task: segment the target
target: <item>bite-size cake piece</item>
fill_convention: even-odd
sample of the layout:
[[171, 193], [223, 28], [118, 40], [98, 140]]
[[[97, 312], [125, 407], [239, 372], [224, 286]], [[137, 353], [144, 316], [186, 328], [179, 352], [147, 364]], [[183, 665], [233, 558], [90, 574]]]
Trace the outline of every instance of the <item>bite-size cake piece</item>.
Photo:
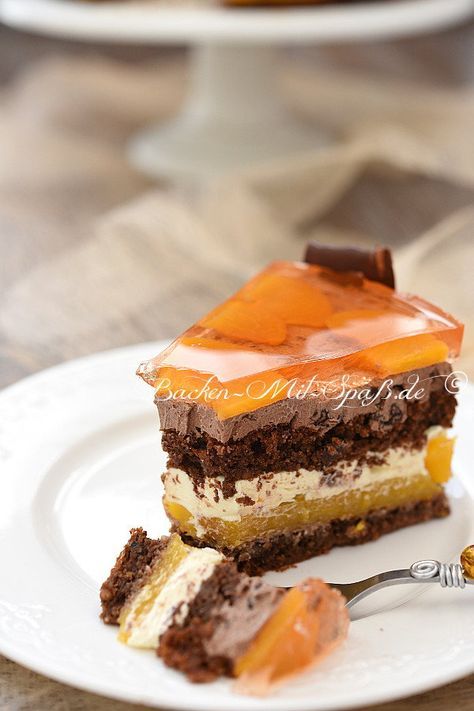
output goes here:
[[312, 245], [304, 262], [275, 262], [247, 283], [236, 294], [192, 326], [158, 357], [141, 365], [138, 372], [153, 388], [161, 422], [163, 448], [168, 452], [168, 469], [163, 475], [165, 508], [174, 528], [187, 543], [212, 547], [235, 559], [241, 569], [253, 573], [279, 568], [327, 551], [334, 546], [362, 543], [404, 526], [447, 515], [450, 509], [442, 486], [449, 478], [453, 441], [446, 435], [455, 413], [455, 390], [450, 379], [452, 359], [459, 354], [463, 325], [437, 307], [416, 296], [396, 292], [389, 251], [342, 250]]
[[235, 564], [213, 549], [191, 547], [183, 543], [177, 534], [157, 540], [150, 539], [142, 529], [133, 529], [130, 538], [101, 589], [102, 619], [108, 624], [120, 624], [118, 639], [131, 646], [154, 649], [165, 664], [182, 672], [193, 682], [211, 681], [221, 675], [237, 677], [239, 690], [251, 693], [262, 693], [274, 685], [306, 669], [344, 640], [347, 634], [349, 620], [343, 596], [319, 580], [310, 579], [289, 590], [280, 589], [238, 571]]

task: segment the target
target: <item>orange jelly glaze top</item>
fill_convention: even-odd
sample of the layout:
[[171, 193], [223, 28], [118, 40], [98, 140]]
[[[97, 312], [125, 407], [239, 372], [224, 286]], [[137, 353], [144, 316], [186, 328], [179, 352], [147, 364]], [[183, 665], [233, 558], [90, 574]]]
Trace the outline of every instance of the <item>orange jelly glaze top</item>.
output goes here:
[[[439, 308], [416, 296], [399, 293], [384, 285], [366, 279], [355, 273], [339, 273], [315, 265], [293, 262], [275, 262], [259, 273], [230, 298], [186, 331], [158, 356], [140, 366], [138, 373], [159, 391], [165, 376], [171, 392], [187, 386], [190, 379], [197, 385], [212, 376], [214, 382], [231, 390], [250, 382], [257, 376], [266, 383], [269, 378], [305, 382], [312, 377], [322, 382], [347, 374], [353, 386], [366, 384], [372, 380], [453, 359], [459, 354], [463, 331], [463, 325]], [[265, 398], [258, 400], [242, 397], [235, 408], [221, 400], [214, 404], [198, 398], [199, 402], [212, 405], [221, 419], [269, 404]]]

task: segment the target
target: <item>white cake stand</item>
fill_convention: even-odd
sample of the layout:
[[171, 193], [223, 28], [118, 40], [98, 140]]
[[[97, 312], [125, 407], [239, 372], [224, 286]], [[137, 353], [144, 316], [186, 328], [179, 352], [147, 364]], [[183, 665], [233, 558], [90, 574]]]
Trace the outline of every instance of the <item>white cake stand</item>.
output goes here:
[[270, 160], [314, 148], [328, 139], [318, 127], [305, 124], [284, 107], [275, 85], [276, 49], [280, 45], [325, 43], [406, 36], [434, 30], [461, 22], [474, 14], [474, 0], [382, 0], [371, 3], [271, 10], [253, 9], [228, 10], [209, 6], [205, 0], [194, 0], [194, 6], [186, 6], [182, 0], [155, 2], [108, 3], [95, 5], [72, 0], [0, 0], [0, 19], [17, 28], [84, 40], [153, 44], [188, 44], [192, 46], [192, 79], [190, 95], [181, 113], [170, 123], [149, 129], [130, 140], [129, 155], [134, 164], [152, 176], [174, 178], [207, 178], [260, 161]]

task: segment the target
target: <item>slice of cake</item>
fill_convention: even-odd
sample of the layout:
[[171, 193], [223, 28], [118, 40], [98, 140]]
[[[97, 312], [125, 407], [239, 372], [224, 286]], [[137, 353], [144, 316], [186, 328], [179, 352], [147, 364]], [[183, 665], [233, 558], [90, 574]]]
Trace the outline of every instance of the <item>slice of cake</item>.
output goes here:
[[328, 653], [346, 637], [349, 620], [343, 596], [319, 580], [309, 580], [290, 590], [278, 589], [238, 571], [235, 565], [213, 549], [191, 547], [183, 543], [177, 534], [157, 540], [150, 539], [142, 529], [133, 529], [130, 538], [101, 589], [102, 618], [106, 623], [120, 625], [119, 640], [131, 646], [154, 649], [167, 665], [184, 673], [192, 682], [210, 681], [221, 675], [238, 677], [240, 690], [253, 693], [262, 693], [271, 686], [303, 670]]
[[388, 250], [367, 253], [352, 249], [344, 250], [311, 246], [305, 263], [275, 262], [248, 282], [241, 290], [185, 332], [159, 356], [140, 366], [138, 373], [153, 387], [161, 422], [163, 446], [168, 455], [168, 470], [163, 474], [164, 505], [174, 528], [189, 544], [211, 546], [236, 560], [241, 569], [251, 573], [280, 568], [330, 550], [334, 546], [362, 543], [404, 526], [447, 515], [450, 509], [442, 487], [449, 477], [453, 442], [447, 435], [457, 404], [450, 378], [452, 360], [459, 352], [463, 328], [453, 317], [419, 297], [396, 292]]

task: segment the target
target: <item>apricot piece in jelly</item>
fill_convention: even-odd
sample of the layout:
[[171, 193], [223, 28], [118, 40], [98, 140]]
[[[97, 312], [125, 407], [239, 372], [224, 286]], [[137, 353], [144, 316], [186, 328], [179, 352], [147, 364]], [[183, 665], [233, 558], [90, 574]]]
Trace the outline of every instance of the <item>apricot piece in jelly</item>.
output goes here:
[[445, 483], [451, 478], [451, 463], [455, 441], [454, 438], [449, 438], [443, 433], [429, 439], [427, 446], [427, 450], [425, 458], [425, 465], [433, 481], [440, 484]]
[[257, 303], [238, 300], [232, 300], [209, 314], [201, 323], [204, 327], [213, 329], [228, 338], [275, 346], [284, 342], [286, 337], [286, 326], [283, 320], [272, 311]]
[[448, 356], [448, 346], [441, 340], [430, 334], [423, 334], [395, 340], [371, 347], [357, 354], [357, 360], [360, 365], [381, 374], [387, 375], [409, 371], [445, 361]]
[[326, 320], [333, 310], [329, 300], [323, 292], [303, 279], [274, 274], [270, 274], [247, 286], [243, 293], [245, 297], [263, 305], [277, 315], [287, 324], [319, 328], [325, 325]]
[[221, 420], [246, 412], [255, 410], [283, 399], [288, 395], [288, 381], [278, 372], [267, 371], [263, 373], [245, 377], [226, 382], [222, 387], [222, 396], [211, 401], [211, 405]]
[[239, 690], [249, 693], [264, 693], [273, 685], [306, 669], [316, 661], [330, 653], [335, 646], [343, 641], [347, 634], [349, 619], [344, 600], [340, 593], [332, 589], [321, 580], [309, 579], [286, 593], [276, 610], [259, 631], [248, 649], [234, 664], [234, 674], [239, 678], [238, 685]]
[[210, 388], [221, 388], [220, 384], [214, 376], [210, 383], [211, 376], [200, 372], [187, 369], [174, 368], [165, 366], [159, 369], [155, 383], [156, 394], [163, 397], [167, 396], [171, 394], [177, 399], [190, 399], [204, 404], [208, 402], [206, 386], [208, 383]]
[[243, 345], [227, 341], [197, 336], [183, 336], [180, 340], [181, 345], [188, 346], [194, 348], [213, 350], [236, 350], [241, 349]]

